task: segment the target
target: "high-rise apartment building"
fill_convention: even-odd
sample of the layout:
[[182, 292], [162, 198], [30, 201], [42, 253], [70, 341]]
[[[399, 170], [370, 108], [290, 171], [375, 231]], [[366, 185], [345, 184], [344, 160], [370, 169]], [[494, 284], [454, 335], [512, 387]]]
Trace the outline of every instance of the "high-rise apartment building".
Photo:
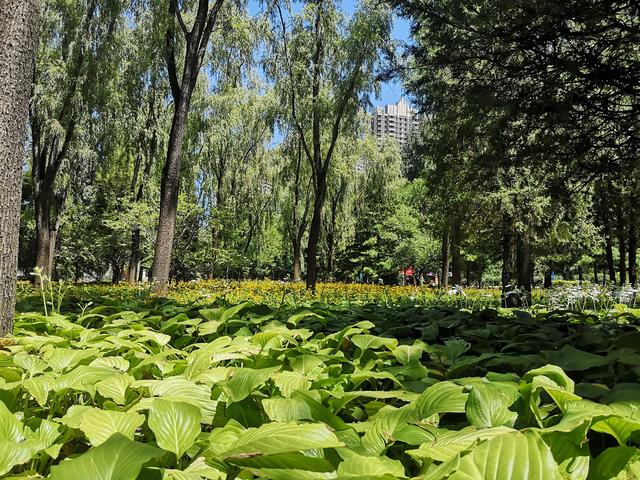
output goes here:
[[396, 139], [402, 149], [406, 146], [413, 131], [417, 129], [420, 124], [422, 117], [419, 113], [412, 109], [402, 97], [398, 103], [375, 108], [372, 116], [371, 125], [373, 135], [381, 142], [388, 138]]

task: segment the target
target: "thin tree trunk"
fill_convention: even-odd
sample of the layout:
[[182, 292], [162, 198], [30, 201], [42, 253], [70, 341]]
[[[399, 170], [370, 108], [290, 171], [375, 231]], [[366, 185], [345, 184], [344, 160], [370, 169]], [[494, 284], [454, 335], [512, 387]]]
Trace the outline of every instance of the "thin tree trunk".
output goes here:
[[502, 292], [503, 306], [508, 307], [515, 307], [519, 306], [519, 301], [518, 296], [510, 293], [514, 285], [512, 283], [516, 275], [516, 249], [515, 234], [512, 219], [505, 214], [503, 221], [502, 257]]
[[41, 271], [43, 275], [50, 276], [49, 266], [50, 244], [50, 223], [47, 213], [48, 209], [36, 198], [35, 203], [36, 242], [36, 267]]
[[449, 228], [450, 227], [446, 226], [443, 231], [442, 235], [441, 256], [441, 288], [446, 289], [449, 285], [449, 274], [450, 252], [450, 241]]
[[629, 281], [631, 285], [635, 287], [637, 282], [637, 246], [638, 242], [637, 233], [636, 214], [633, 199], [632, 199], [629, 225], [628, 256], [628, 265]]
[[620, 281], [620, 285], [625, 285], [626, 281], [626, 243], [625, 232], [624, 217], [622, 205], [622, 201], [621, 200], [618, 209], [618, 236], [619, 258], [618, 268], [619, 272]]
[[317, 258], [321, 229], [322, 211], [326, 194], [327, 184], [326, 175], [322, 174], [317, 177], [317, 185], [313, 211], [309, 233], [307, 253], [307, 280], [306, 284], [308, 289], [315, 293], [317, 281]]
[[598, 263], [596, 259], [594, 259], [593, 267], [594, 269], [594, 283], [597, 284], [599, 283], [598, 270]]
[[635, 236], [629, 238], [629, 262], [628, 266], [629, 274], [629, 283], [635, 287], [637, 283], [637, 236], [633, 235]]
[[451, 243], [451, 259], [452, 281], [453, 285], [461, 285], [462, 281], [462, 262], [461, 249], [460, 247], [462, 234], [459, 222], [455, 221], [451, 231], [452, 232]]
[[616, 284], [616, 275], [615, 271], [613, 254], [612, 245], [611, 233], [609, 228], [607, 228], [605, 234], [605, 255], [606, 267], [608, 272], [609, 280], [611, 284]]
[[[128, 282], [133, 284], [142, 280], [142, 267], [141, 236], [140, 226], [133, 228], [131, 239], [131, 250]], [[144, 196], [144, 189], [148, 181], [151, 172], [151, 168], [157, 147], [157, 132], [154, 126], [154, 130], [150, 141], [144, 170], [140, 184], [138, 186], [135, 202], [140, 203]]]
[[532, 279], [532, 267], [531, 250], [530, 237], [528, 232], [523, 232], [518, 234], [517, 249], [517, 264], [518, 286], [524, 296], [523, 300], [525, 300], [526, 305], [531, 305]]
[[39, 34], [40, 22], [40, 4], [38, 0], [1, 0], [0, 5], [0, 336], [5, 336], [13, 331], [13, 325], [15, 304], [22, 179], [22, 168], [24, 156], [24, 144], [33, 70], [33, 60]]
[[295, 282], [300, 282], [302, 278], [301, 263], [301, 242], [298, 242], [297, 239], [294, 239], [293, 246], [293, 259], [292, 280]]
[[54, 259], [58, 233], [58, 228], [55, 228], [49, 232], [49, 243], [48, 247], [49, 249], [48, 256], [48, 260], [47, 271], [50, 279], [54, 279]]

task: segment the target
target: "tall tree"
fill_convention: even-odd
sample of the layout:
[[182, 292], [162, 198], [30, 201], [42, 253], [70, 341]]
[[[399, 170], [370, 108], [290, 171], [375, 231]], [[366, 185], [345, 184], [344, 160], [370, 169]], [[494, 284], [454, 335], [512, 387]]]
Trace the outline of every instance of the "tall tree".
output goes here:
[[119, 0], [87, 0], [75, 2], [60, 2], [50, 5], [43, 23], [43, 32], [34, 75], [35, 87], [30, 112], [32, 143], [32, 180], [33, 184], [36, 233], [36, 264], [48, 278], [53, 274], [54, 253], [68, 191], [66, 185], [61, 185], [58, 180], [64, 164], [69, 161], [76, 138], [91, 110], [95, 114], [95, 109], [100, 100], [101, 86], [110, 79], [102, 67], [117, 59], [111, 49], [124, 4]]
[[40, 5], [38, 0], [3, 0], [0, 4], [0, 126], [0, 206], [0, 336], [4, 336], [13, 330], [18, 252], [18, 240], [20, 221], [20, 205], [24, 146], [34, 55], [40, 29]]
[[311, 178], [303, 155], [301, 142], [296, 132], [290, 135], [290, 140], [285, 144], [283, 149], [287, 164], [283, 171], [283, 181], [287, 183], [288, 189], [283, 210], [284, 220], [283, 224], [286, 235], [291, 245], [291, 279], [295, 282], [300, 282], [302, 278], [302, 245], [309, 221], [309, 214], [311, 203]]
[[[329, 170], [336, 143], [345, 125], [353, 121], [358, 111], [359, 102], [374, 88], [381, 51], [388, 47], [391, 18], [389, 8], [382, 3], [364, 1], [348, 24], [344, 25], [334, 2], [329, 0], [315, 0], [306, 2], [300, 14], [284, 14], [278, 2], [277, 6], [276, 25], [280, 34], [276, 57], [278, 63], [282, 62], [285, 70], [274, 72], [280, 82], [280, 89], [288, 102], [292, 122], [300, 137], [304, 153], [311, 167], [314, 199], [309, 231], [306, 265], [307, 269], [307, 288], [315, 291], [318, 273], [318, 255]], [[293, 18], [291, 32], [284, 17]]]
[[[216, 25], [224, 0], [215, 0], [211, 6], [209, 0], [198, 0], [192, 27], [187, 26], [183, 17], [182, 5], [176, 0], [169, 0], [168, 9], [169, 17], [166, 32], [166, 59], [170, 86], [174, 104], [174, 113], [169, 137], [167, 155], [162, 175], [160, 209], [159, 219], [152, 270], [152, 278], [156, 285], [156, 292], [160, 294], [166, 293], [169, 278], [178, 202], [183, 143], [192, 96], [207, 49], [212, 31]], [[184, 44], [184, 55], [181, 78], [178, 78], [178, 64], [176, 59], [177, 39], [176, 28], [179, 28]]]

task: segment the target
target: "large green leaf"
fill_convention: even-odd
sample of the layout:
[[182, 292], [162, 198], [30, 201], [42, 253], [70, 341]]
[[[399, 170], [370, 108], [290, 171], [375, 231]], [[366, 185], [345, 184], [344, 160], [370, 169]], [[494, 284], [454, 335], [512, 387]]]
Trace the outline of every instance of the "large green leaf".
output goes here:
[[577, 349], [570, 345], [564, 345], [562, 349], [558, 351], [548, 351], [543, 353], [550, 362], [568, 371], [584, 371], [593, 368], [604, 366], [612, 363], [612, 359]]
[[384, 346], [385, 347], [392, 349], [396, 347], [398, 342], [397, 339], [380, 337], [368, 334], [362, 334], [360, 335], [356, 335], [351, 338], [351, 341], [359, 348], [363, 351], [369, 349], [378, 349]]
[[330, 462], [324, 458], [295, 452], [264, 455], [243, 457], [239, 456], [227, 459], [229, 462], [235, 465], [252, 468], [289, 469], [323, 472], [331, 472], [335, 469]]
[[259, 386], [268, 380], [278, 369], [278, 367], [273, 368], [257, 369], [243, 368], [239, 368], [234, 371], [232, 378], [220, 384], [220, 386], [225, 394], [231, 402], [239, 402], [247, 397]]
[[419, 459], [432, 460], [445, 462], [449, 460], [470, 447], [476, 442], [489, 439], [513, 432], [515, 430], [505, 427], [500, 427], [480, 429], [469, 427], [459, 431], [443, 431], [433, 440], [420, 445], [419, 449], [409, 450], [407, 453], [413, 457]]
[[114, 373], [113, 375], [96, 383], [96, 390], [104, 397], [113, 400], [120, 405], [125, 405], [125, 397], [127, 389], [134, 381], [134, 377], [125, 373]]
[[392, 353], [398, 362], [404, 365], [408, 365], [416, 363], [420, 361], [421, 357], [425, 350], [425, 345], [421, 342], [417, 342], [412, 345], [401, 345], [393, 349]]
[[89, 440], [94, 447], [99, 445], [108, 439], [114, 434], [118, 432], [130, 440], [133, 440], [135, 431], [144, 423], [144, 416], [134, 412], [124, 412], [105, 410], [95, 408], [85, 412], [82, 416], [79, 427]]
[[615, 447], [607, 449], [598, 456], [592, 464], [589, 474], [589, 480], [608, 480], [612, 479], [623, 480], [630, 480], [640, 478], [640, 450], [632, 447]]
[[11, 470], [15, 466], [23, 464], [30, 460], [37, 453], [50, 447], [56, 440], [59, 436], [59, 424], [48, 420], [42, 420], [37, 430], [34, 432], [29, 429], [20, 427], [16, 429], [17, 425], [12, 426], [9, 432], [14, 440], [8, 440], [4, 438], [0, 438], [0, 475], [3, 475]]
[[560, 470], [549, 448], [535, 432], [520, 433], [516, 432], [498, 436], [480, 444], [461, 458], [459, 468], [448, 478], [452, 480], [506, 480], [561, 480]]
[[347, 458], [339, 464], [337, 471], [338, 477], [347, 479], [350, 478], [354, 479], [361, 478], [371, 479], [380, 478], [387, 476], [391, 476], [394, 478], [405, 478], [405, 473], [404, 468], [401, 462], [397, 460], [393, 460], [387, 457], [373, 457], [354, 455]]
[[340, 447], [344, 445], [328, 427], [323, 424], [266, 424], [258, 428], [254, 428], [244, 431], [223, 455], [225, 457], [243, 457], [276, 454], [324, 448]]
[[163, 451], [151, 446], [132, 441], [120, 434], [115, 434], [102, 444], [71, 460], [66, 460], [51, 468], [50, 480], [136, 480], [144, 464], [155, 458], [163, 456]]
[[463, 387], [447, 380], [431, 386], [426, 389], [415, 402], [416, 410], [421, 418], [425, 418], [437, 413], [464, 413], [468, 394], [463, 391]]
[[44, 360], [54, 371], [62, 371], [67, 370], [77, 365], [83, 360], [96, 357], [99, 353], [99, 349], [87, 349], [83, 350], [79, 349], [59, 348], [52, 348], [45, 351], [43, 355]]
[[585, 443], [576, 444], [573, 440], [571, 433], [553, 432], [547, 434], [540, 432], [543, 439], [550, 448], [564, 478], [568, 480], [586, 480], [589, 471], [590, 457], [589, 446]]
[[19, 442], [25, 438], [23, 432], [24, 428], [22, 422], [12, 413], [9, 410], [4, 403], [0, 400], [0, 440]]
[[299, 390], [306, 391], [310, 387], [311, 383], [305, 376], [297, 372], [286, 371], [275, 374], [273, 379], [275, 384], [281, 392], [282, 396], [287, 398], [290, 397], [293, 392]]
[[55, 383], [55, 377], [49, 374], [45, 374], [23, 380], [22, 385], [37, 402], [41, 406], [45, 406], [46, 404], [49, 393], [53, 388]]
[[591, 429], [598, 432], [607, 433], [615, 437], [620, 446], [625, 446], [628, 440], [634, 432], [640, 431], [640, 419], [634, 419], [617, 416], [610, 416], [610, 417], [596, 422], [592, 425]]
[[14, 466], [23, 464], [30, 460], [33, 455], [33, 451], [20, 443], [4, 440], [0, 440], [0, 475], [3, 475], [9, 472]]
[[511, 384], [504, 382], [485, 382], [474, 385], [469, 394], [466, 404], [466, 415], [472, 425], [481, 428], [501, 426], [513, 426], [517, 417], [517, 413], [508, 409], [519, 399], [519, 393], [515, 384]]
[[[217, 402], [211, 399], [211, 388], [205, 385], [201, 385], [181, 377], [169, 377], [162, 380], [156, 380], [148, 382], [150, 395], [187, 403], [197, 406], [201, 411], [204, 421], [210, 423], [216, 410]], [[152, 400], [150, 399], [143, 400], [151, 400], [145, 405], [141, 400], [140, 405], [133, 408], [143, 409], [148, 407]], [[141, 382], [134, 382], [131, 387], [138, 385], [147, 385], [144, 380]]]
[[169, 469], [162, 469], [162, 480], [200, 480], [204, 479], [209, 480], [225, 480], [227, 477], [227, 473], [212, 467], [206, 463], [204, 457], [199, 457], [190, 465], [185, 470]]
[[158, 398], [153, 401], [149, 410], [148, 426], [154, 432], [158, 445], [165, 450], [172, 452], [179, 458], [194, 442], [201, 430], [200, 424], [202, 417], [200, 410], [196, 407], [187, 403]]

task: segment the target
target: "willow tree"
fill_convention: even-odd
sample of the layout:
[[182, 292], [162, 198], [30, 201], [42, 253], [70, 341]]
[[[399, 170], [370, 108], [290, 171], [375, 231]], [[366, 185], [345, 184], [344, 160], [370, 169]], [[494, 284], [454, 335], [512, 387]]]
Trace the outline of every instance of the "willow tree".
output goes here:
[[307, 1], [299, 13], [284, 12], [278, 2], [274, 19], [274, 28], [278, 34], [273, 71], [281, 94], [287, 101], [293, 126], [298, 133], [304, 154], [311, 167], [314, 199], [309, 232], [306, 264], [307, 268], [307, 289], [315, 290], [318, 273], [318, 250], [322, 228], [322, 217], [327, 191], [329, 170], [336, 144], [343, 131], [353, 125], [358, 111], [376, 85], [376, 71], [380, 64], [381, 52], [388, 51], [391, 25], [391, 12], [383, 2], [362, 1], [351, 19], [344, 19], [336, 6], [336, 2], [325, 0]]
[[11, 0], [0, 2], [0, 126], [0, 206], [0, 337], [12, 331], [15, 302], [22, 171], [24, 155], [24, 142], [32, 75], [33, 58], [39, 32], [39, 14], [40, 6], [38, 0]]
[[[191, 26], [187, 24], [185, 7], [176, 0], [168, 0], [168, 11], [169, 17], [166, 30], [166, 61], [171, 93], [174, 103], [174, 111], [168, 143], [167, 155], [162, 176], [159, 220], [155, 246], [155, 252], [152, 270], [152, 278], [156, 285], [156, 291], [160, 294], [166, 293], [169, 278], [179, 193], [182, 151], [192, 97], [213, 30], [216, 25], [225, 0], [216, 0], [212, 2], [205, 0], [199, 0], [192, 15], [193, 19]], [[176, 53], [179, 35], [184, 52], [182, 61], [178, 63]]]
[[119, 0], [84, 0], [75, 2], [48, 2], [47, 14], [43, 19], [42, 38], [38, 49], [34, 75], [35, 86], [30, 108], [32, 159], [32, 179], [34, 191], [36, 230], [36, 264], [48, 277], [52, 276], [54, 253], [68, 191], [67, 185], [59, 180], [66, 164], [67, 168], [84, 124], [89, 125], [101, 109], [98, 104], [109, 99], [103, 88], [112, 78], [114, 64], [118, 64], [118, 56], [114, 55], [115, 39], [123, 18], [123, 3]]

